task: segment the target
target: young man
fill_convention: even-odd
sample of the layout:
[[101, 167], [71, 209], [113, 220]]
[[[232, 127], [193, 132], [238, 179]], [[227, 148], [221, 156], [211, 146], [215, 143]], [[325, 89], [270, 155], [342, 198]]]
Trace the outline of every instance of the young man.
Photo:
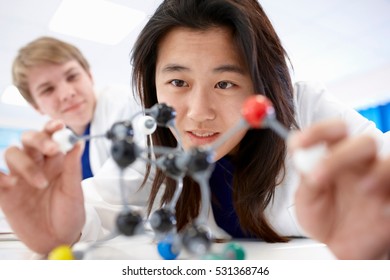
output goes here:
[[[87, 60], [77, 47], [65, 42], [51, 37], [41, 37], [29, 43], [20, 49], [12, 67], [13, 82], [27, 102], [40, 113], [56, 120], [60, 120], [69, 128], [79, 135], [100, 135], [105, 133], [114, 122], [129, 119], [131, 115], [140, 109], [129, 93], [119, 88], [108, 87], [101, 90], [95, 90], [93, 77]], [[108, 158], [110, 154], [110, 142], [103, 139], [86, 141], [82, 159], [83, 179], [92, 177]]]

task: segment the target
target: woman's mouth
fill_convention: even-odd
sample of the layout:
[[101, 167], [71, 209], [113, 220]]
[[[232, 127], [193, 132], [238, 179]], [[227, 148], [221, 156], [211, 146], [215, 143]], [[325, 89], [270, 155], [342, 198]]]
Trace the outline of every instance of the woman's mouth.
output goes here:
[[215, 132], [207, 132], [191, 131], [187, 131], [186, 134], [189, 138], [193, 145], [194, 144], [196, 146], [200, 146], [209, 144], [213, 142], [218, 138], [220, 134]]

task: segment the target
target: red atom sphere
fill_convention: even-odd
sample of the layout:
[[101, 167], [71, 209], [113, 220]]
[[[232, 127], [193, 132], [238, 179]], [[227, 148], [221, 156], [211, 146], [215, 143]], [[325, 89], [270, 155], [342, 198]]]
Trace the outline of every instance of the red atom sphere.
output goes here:
[[242, 109], [242, 115], [249, 125], [254, 128], [258, 128], [262, 126], [264, 120], [267, 116], [273, 112], [273, 106], [269, 99], [263, 95], [256, 94], [256, 95], [249, 97], [244, 103]]

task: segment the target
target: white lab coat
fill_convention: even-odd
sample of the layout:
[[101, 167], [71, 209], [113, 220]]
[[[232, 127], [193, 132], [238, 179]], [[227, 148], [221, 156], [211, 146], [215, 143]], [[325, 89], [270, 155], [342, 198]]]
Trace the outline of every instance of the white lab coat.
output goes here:
[[[116, 86], [109, 86], [96, 91], [97, 101], [90, 129], [90, 135], [104, 135], [116, 121], [129, 120], [135, 113], [140, 111], [141, 109], [140, 103], [133, 97], [131, 91], [127, 88]], [[104, 164], [110, 156], [111, 141], [106, 138], [95, 138], [90, 141], [90, 164], [92, 172], [95, 175]]]
[[[120, 171], [111, 157], [111, 141], [105, 137], [91, 138], [90, 145], [90, 164], [94, 177], [83, 180], [82, 185], [86, 204], [87, 216], [87, 221], [82, 234], [83, 239], [90, 240], [96, 240], [106, 235], [114, 226], [116, 216], [123, 206], [119, 186]], [[101, 90], [97, 90], [97, 103], [90, 129], [90, 135], [104, 135], [112, 126], [116, 122], [126, 120], [130, 120], [136, 114], [140, 112], [142, 108], [139, 101], [132, 96], [130, 92], [121, 87], [108, 87]], [[128, 203], [135, 207], [139, 206], [143, 209], [147, 202], [148, 192], [148, 187], [145, 188], [138, 193], [137, 191], [144, 177], [145, 171], [145, 163], [141, 161], [137, 161], [126, 169], [124, 178], [128, 187], [127, 189], [131, 195]], [[140, 147], [144, 147], [146, 143], [144, 138], [137, 134], [136, 141]]]
[[[352, 135], [362, 133], [370, 133], [377, 139], [380, 149], [384, 152], [390, 151], [390, 141], [385, 139], [390, 134], [384, 134], [376, 128], [374, 123], [366, 119], [354, 110], [346, 107], [329, 96], [323, 86], [318, 83], [299, 82], [295, 84], [295, 95], [296, 119], [301, 130], [318, 121], [331, 118], [340, 118], [346, 121]], [[114, 230], [116, 216], [122, 208], [119, 192], [112, 189], [118, 189], [118, 171], [114, 163], [109, 161], [103, 172], [93, 178], [83, 182], [84, 190], [96, 190], [93, 196], [87, 194], [87, 220], [82, 235], [81, 241], [92, 241], [102, 238]], [[266, 217], [272, 227], [280, 234], [286, 236], [306, 236], [297, 221], [294, 208], [294, 194], [298, 185], [299, 177], [292, 165], [291, 158], [287, 155], [286, 162], [286, 175], [282, 183], [276, 188], [274, 199], [268, 206], [266, 210]], [[131, 198], [131, 203], [142, 209], [147, 200], [148, 188], [138, 192], [138, 187], [143, 178], [144, 163], [136, 162], [128, 171], [125, 177]], [[217, 226], [213, 217], [212, 211], [210, 208], [208, 225], [216, 238], [229, 238], [229, 235]]]

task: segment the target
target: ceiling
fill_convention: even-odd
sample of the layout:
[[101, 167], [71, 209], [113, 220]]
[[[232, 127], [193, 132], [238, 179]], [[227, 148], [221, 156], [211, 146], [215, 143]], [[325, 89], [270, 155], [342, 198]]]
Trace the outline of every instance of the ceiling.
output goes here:
[[[260, 0], [280, 36], [293, 64], [295, 80], [321, 80], [336, 97], [354, 107], [359, 107], [390, 100], [390, 39], [390, 0], [293, 0]], [[144, 23], [140, 24], [119, 44], [114, 46], [101, 44], [51, 32], [48, 28], [48, 22], [62, 0], [0, 0], [0, 70], [0, 95], [11, 82], [11, 64], [19, 48], [39, 36], [45, 35], [54, 36], [77, 45], [90, 62], [97, 85], [130, 84], [130, 69], [129, 55], [133, 42]], [[143, 11], [148, 15], [152, 14], [161, 0], [107, 0], [109, 1]], [[88, 20], [87, 13], [84, 20]]]

